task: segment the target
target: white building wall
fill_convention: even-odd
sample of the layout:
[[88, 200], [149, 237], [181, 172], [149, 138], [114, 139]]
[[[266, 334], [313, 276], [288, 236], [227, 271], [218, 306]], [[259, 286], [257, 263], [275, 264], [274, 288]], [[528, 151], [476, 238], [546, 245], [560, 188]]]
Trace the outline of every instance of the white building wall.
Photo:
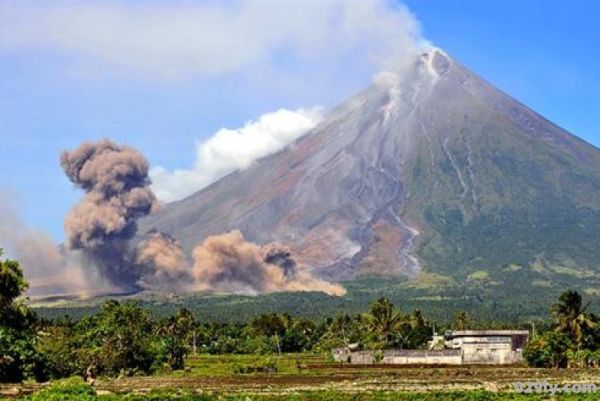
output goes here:
[[[383, 357], [380, 362], [384, 364], [415, 365], [448, 365], [471, 364], [515, 364], [523, 362], [522, 349], [514, 349], [512, 335], [527, 335], [527, 331], [461, 331], [460, 335], [447, 342], [446, 346], [451, 349], [439, 350], [383, 350]], [[349, 362], [355, 364], [371, 364], [376, 363], [376, 351], [372, 350], [355, 351], [348, 348], [341, 348], [332, 351], [335, 362]]]

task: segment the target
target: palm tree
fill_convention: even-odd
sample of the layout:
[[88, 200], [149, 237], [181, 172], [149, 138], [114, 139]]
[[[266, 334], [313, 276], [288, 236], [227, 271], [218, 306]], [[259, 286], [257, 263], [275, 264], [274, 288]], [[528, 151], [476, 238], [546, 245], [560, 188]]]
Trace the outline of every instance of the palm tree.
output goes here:
[[381, 344], [385, 347], [389, 342], [392, 335], [398, 328], [402, 321], [402, 316], [398, 311], [394, 310], [393, 304], [387, 299], [382, 297], [372, 304], [369, 312], [366, 317], [367, 327], [370, 332], [377, 335]]
[[559, 297], [558, 302], [553, 305], [551, 310], [554, 315], [556, 320], [555, 325], [556, 332], [562, 333], [568, 336], [575, 342], [578, 350], [582, 348], [584, 344], [586, 334], [596, 327], [596, 323], [588, 316], [586, 312], [589, 304], [582, 306], [582, 298], [580, 294], [572, 290], [567, 290]]
[[469, 327], [471, 322], [469, 316], [466, 311], [459, 311], [455, 316], [454, 321], [451, 327], [455, 330], [466, 330], [468, 326]]
[[[161, 340], [166, 357], [166, 361], [172, 368], [177, 369], [183, 368], [185, 359], [188, 354], [188, 349], [190, 337], [195, 327], [195, 318], [189, 309], [183, 308], [177, 314], [166, 319], [160, 322], [156, 328], [155, 333]], [[195, 344], [191, 346], [194, 348]]]

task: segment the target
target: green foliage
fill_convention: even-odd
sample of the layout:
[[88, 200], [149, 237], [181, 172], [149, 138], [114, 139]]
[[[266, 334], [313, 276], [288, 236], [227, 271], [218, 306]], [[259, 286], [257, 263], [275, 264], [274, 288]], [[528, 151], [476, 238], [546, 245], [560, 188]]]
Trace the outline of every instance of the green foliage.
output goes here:
[[369, 312], [366, 316], [367, 330], [376, 337], [375, 345], [379, 348], [386, 348], [390, 346], [392, 337], [399, 329], [402, 319], [402, 315], [394, 309], [394, 305], [386, 298], [382, 297], [372, 304]]
[[78, 329], [82, 338], [82, 353], [78, 356], [87, 366], [93, 366], [99, 374], [117, 375], [122, 371], [128, 375], [151, 372], [157, 352], [157, 345], [153, 343], [151, 314], [133, 303], [119, 303], [111, 300], [103, 305], [102, 312], [95, 316], [83, 320], [78, 323]]
[[[334, 297], [321, 293], [276, 293], [253, 296], [229, 295], [186, 294], [175, 297], [145, 296], [138, 300], [139, 305], [152, 311], [156, 316], [165, 317], [174, 315], [182, 307], [188, 308], [201, 320], [219, 324], [226, 323], [245, 324], [258, 316], [276, 311], [295, 317], [305, 317], [315, 321], [320, 321], [343, 314], [354, 315], [368, 311], [369, 304], [384, 296], [396, 305], [401, 305], [405, 311], [419, 309], [431, 320], [446, 326], [451, 324], [456, 313], [467, 310], [471, 319], [471, 328], [492, 328], [529, 327], [532, 320], [538, 321], [549, 319], [549, 306], [565, 288], [574, 288], [582, 291], [592, 287], [600, 287], [600, 283], [596, 284], [593, 278], [581, 278], [566, 275], [559, 281], [549, 280], [545, 272], [539, 273], [527, 267], [512, 271], [508, 267], [490, 271], [489, 281], [481, 282], [453, 281], [449, 275], [423, 275], [415, 281], [392, 277], [361, 276], [355, 280], [342, 283], [349, 293], [342, 297]], [[54, 307], [39, 307], [35, 309], [42, 318], [56, 319], [67, 314], [77, 319], [99, 312], [98, 299], [84, 303], [76, 302]], [[600, 311], [600, 297], [591, 298], [590, 310]], [[501, 281], [504, 285], [494, 285]]]
[[452, 325], [452, 329], [457, 330], [464, 330], [468, 328], [471, 324], [471, 320], [467, 312], [465, 311], [459, 311], [455, 316]]
[[326, 352], [333, 348], [345, 346], [351, 344], [363, 342], [365, 337], [364, 328], [366, 324], [366, 319], [364, 315], [360, 314], [352, 316], [347, 314], [340, 314], [334, 319], [329, 319], [325, 322], [325, 326], [319, 329], [324, 332], [315, 346], [315, 350]]
[[195, 330], [195, 319], [193, 314], [186, 308], [182, 309], [174, 316], [159, 322], [156, 332], [160, 341], [160, 355], [158, 359], [164, 363], [172, 369], [182, 369], [184, 365], [184, 360], [188, 353], [188, 345], [193, 339], [193, 334]]
[[[317, 321], [302, 317], [294, 318], [287, 314], [267, 313], [256, 317], [246, 324], [207, 322], [199, 323], [188, 309], [183, 309], [172, 316], [157, 320], [148, 310], [133, 302], [122, 303], [110, 301], [103, 304], [99, 313], [84, 318], [77, 322], [67, 319], [42, 323], [35, 349], [19, 350], [19, 355], [28, 355], [30, 362], [38, 356], [42, 362], [47, 359], [51, 368], [50, 373], [55, 377], [78, 375], [82, 376], [88, 367], [93, 367], [96, 373], [114, 376], [121, 374], [131, 375], [183, 368], [185, 359], [195, 344], [200, 352], [207, 354], [250, 354], [267, 357], [280, 352], [329, 352], [331, 348], [355, 343], [366, 348], [398, 348], [417, 349], [423, 347], [431, 337], [432, 325], [418, 309], [403, 315], [387, 297], [381, 297], [371, 304], [369, 313], [355, 314], [340, 313], [336, 318]], [[547, 326], [537, 324], [541, 334], [533, 339], [524, 352], [530, 365], [543, 367], [586, 366], [598, 363], [600, 338], [596, 316], [587, 312], [578, 293], [566, 292], [554, 307], [555, 324]], [[264, 372], [270, 370], [270, 365], [262, 364], [263, 358], [257, 361], [239, 363], [234, 371], [238, 373]], [[463, 311], [455, 316], [454, 328], [490, 327], [473, 320]], [[0, 342], [13, 347], [23, 347], [19, 341], [0, 331]], [[578, 338], [577, 332], [585, 333]]]
[[[303, 391], [279, 394], [239, 394], [233, 395], [211, 394], [197, 394], [181, 392], [176, 389], [164, 389], [151, 391], [147, 394], [107, 395], [95, 395], [91, 390], [76, 384], [69, 385], [58, 385], [41, 391], [20, 401], [219, 401], [329, 401], [387, 401], [391, 400], [402, 401], [540, 401], [549, 399], [548, 395], [534, 394], [497, 393], [477, 390], [469, 391], [449, 391], [429, 392], [425, 393], [376, 391], [357, 393], [348, 393], [333, 391]], [[551, 399], [569, 401], [590, 401], [599, 399], [598, 394], [575, 394], [573, 395], [560, 395]]]
[[394, 341], [393, 346], [401, 348], [412, 349], [422, 348], [431, 339], [433, 330], [429, 324], [425, 319], [419, 310], [415, 310], [410, 314], [404, 317]]
[[[37, 353], [35, 349], [35, 334], [33, 328], [36, 317], [18, 298], [27, 287], [19, 263], [10, 259], [4, 260], [0, 259], [0, 382], [13, 382], [20, 381], [26, 378], [34, 378], [38, 380], [44, 380], [49, 376], [46, 367], [46, 361], [43, 355]], [[0, 258], [2, 255], [2, 249], [0, 249]]]
[[48, 359], [48, 363], [50, 375], [55, 378], [67, 377], [78, 374], [82, 375], [85, 369], [79, 358], [80, 342], [79, 337], [72, 322], [58, 322], [54, 325], [50, 325], [44, 328], [39, 334], [37, 350]]
[[284, 352], [293, 353], [310, 351], [318, 338], [319, 331], [315, 323], [308, 319], [304, 318], [300, 318], [289, 323], [285, 333], [281, 340], [281, 350]]
[[[305, 318], [293, 318], [289, 315], [272, 313], [260, 315], [245, 325], [238, 324], [198, 323], [191, 311], [184, 309], [171, 317], [155, 320], [149, 311], [132, 302], [121, 303], [110, 301], [103, 304], [99, 313], [85, 317], [76, 323], [68, 318], [46, 323], [40, 332], [37, 349], [49, 362], [51, 375], [56, 378], [74, 375], [82, 376], [90, 366], [95, 373], [108, 376], [146, 374], [162, 370], [182, 369], [186, 358], [195, 343], [199, 352], [210, 354], [251, 354], [265, 356], [282, 353], [329, 352], [331, 348], [355, 342], [367, 346], [414, 348], [422, 347], [430, 338], [432, 331], [431, 327], [419, 310], [405, 315], [396, 310], [388, 299], [382, 298], [373, 304], [369, 314], [344, 315], [318, 322]], [[261, 370], [253, 364], [241, 366], [240, 371]]]
[[566, 335], [552, 331], [549, 331], [541, 335], [533, 338], [527, 345], [524, 350], [524, 357], [530, 367], [566, 367], [568, 363], [567, 351], [573, 346]]
[[[460, 129], [445, 146], [432, 149], [424, 147], [415, 151], [404, 181], [406, 191], [412, 195], [403, 209], [410, 220], [420, 226], [419, 254], [430, 271], [450, 276], [459, 280], [467, 278], [470, 273], [480, 270], [489, 270], [493, 280], [501, 279], [502, 266], [514, 264], [528, 268], [542, 255], [548, 265], [584, 268], [595, 274], [594, 281], [598, 283], [598, 263], [600, 252], [596, 239], [600, 236], [600, 165], [597, 157], [580, 148], [575, 153], [565, 152], [561, 146], [540, 148], [540, 137], [531, 131], [525, 132], [515, 128], [508, 120], [487, 114], [490, 110], [474, 105], [476, 114], [487, 116], [485, 124], [473, 121], [466, 125], [459, 121]], [[547, 277], [564, 289], [571, 279], [560, 273], [548, 271]], [[513, 288], [510, 282], [504, 282], [503, 289]], [[432, 158], [422, 156], [433, 152]]]
[[[5, 313], [11, 306], [16, 299], [16, 298], [20, 296], [22, 292], [26, 290], [28, 286], [23, 277], [23, 274], [18, 262], [10, 259], [0, 261], [0, 311]], [[2, 254], [2, 249], [0, 249], [0, 257]]]
[[410, 314], [404, 315], [395, 309], [392, 303], [386, 298], [381, 298], [371, 305], [370, 312], [366, 314], [365, 319], [367, 336], [362, 341], [367, 347], [380, 349], [387, 348], [416, 349], [422, 347], [431, 337], [432, 333], [432, 329], [419, 310], [415, 310]]
[[289, 321], [289, 316], [281, 315], [274, 313], [269, 314], [264, 314], [259, 316], [252, 320], [251, 325], [252, 330], [258, 335], [264, 335], [268, 337], [277, 335], [280, 337], [284, 335]]
[[53, 383], [50, 387], [40, 390], [30, 397], [25, 398], [26, 401], [93, 401], [98, 399], [93, 388], [86, 384], [80, 378], [74, 378]]
[[278, 365], [275, 359], [269, 357], [265, 357], [258, 360], [251, 364], [234, 364], [232, 368], [232, 373], [237, 374], [267, 373], [277, 373], [279, 369], [278, 370]]
[[58, 321], [45, 327], [40, 336], [38, 349], [49, 359], [52, 377], [63, 377], [73, 375], [83, 376], [89, 366], [97, 373], [112, 376], [122, 374], [129, 375], [150, 373], [164, 369], [170, 370], [183, 368], [185, 358], [189, 351], [196, 325], [193, 315], [185, 309], [174, 316], [156, 322], [149, 311], [132, 302], [122, 303], [110, 301], [104, 304], [98, 314], [86, 317], [75, 323], [69, 320]]
[[592, 336], [597, 325], [586, 313], [587, 306], [582, 306], [582, 296], [575, 291], [569, 290], [563, 293], [559, 298], [557, 303], [552, 306], [552, 310], [556, 320], [555, 325], [556, 331], [564, 334], [570, 337], [577, 347], [579, 349], [586, 347]]
[[567, 290], [561, 294], [557, 301], [551, 308], [555, 319], [552, 327], [531, 340], [524, 350], [524, 356], [530, 366], [541, 367], [558, 367], [577, 366], [582, 367], [597, 366], [600, 361], [600, 331], [598, 330], [599, 322], [598, 318], [592, 314], [587, 314], [587, 305], [583, 306], [581, 295], [574, 290]]

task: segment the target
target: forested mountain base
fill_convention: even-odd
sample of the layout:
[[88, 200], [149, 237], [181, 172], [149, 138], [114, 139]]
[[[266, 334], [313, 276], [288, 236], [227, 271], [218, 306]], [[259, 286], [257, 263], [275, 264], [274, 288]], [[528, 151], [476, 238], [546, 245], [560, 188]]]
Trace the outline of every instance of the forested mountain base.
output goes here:
[[[500, 285], [497, 278], [482, 273], [473, 275], [467, 282], [460, 284], [443, 275], [425, 274], [416, 281], [408, 281], [404, 279], [379, 277], [362, 277], [356, 280], [342, 283], [349, 292], [343, 297], [328, 296], [322, 293], [277, 293], [252, 296], [228, 295], [174, 295], [170, 296], [146, 294], [122, 298], [136, 300], [142, 306], [161, 316], [172, 315], [182, 308], [190, 309], [199, 319], [224, 323], [244, 323], [261, 314], [276, 312], [314, 319], [333, 317], [341, 313], [354, 314], [366, 311], [371, 303], [383, 295], [404, 311], [419, 310], [436, 322], [443, 324], [450, 323], [458, 311], [468, 311], [474, 323], [483, 326], [530, 326], [532, 321], [549, 319], [548, 306], [567, 288], [577, 288], [592, 301], [590, 309], [594, 311], [600, 310], [600, 300], [590, 286], [590, 280], [566, 275], [561, 282], [531, 278], [529, 270], [506, 266], [504, 278], [506, 285]], [[76, 319], [99, 311], [99, 306], [105, 299], [99, 298], [85, 301], [75, 300], [34, 300], [32, 305], [41, 317], [52, 318], [68, 315]]]

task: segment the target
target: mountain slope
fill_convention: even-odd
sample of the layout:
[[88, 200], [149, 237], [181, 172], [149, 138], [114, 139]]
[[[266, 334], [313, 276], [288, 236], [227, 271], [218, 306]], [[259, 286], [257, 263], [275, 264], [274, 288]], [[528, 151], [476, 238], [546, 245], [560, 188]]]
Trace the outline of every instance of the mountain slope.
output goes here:
[[301, 261], [313, 267], [316, 273], [334, 280], [351, 278], [359, 274], [405, 275], [414, 279], [424, 272], [446, 276], [451, 280], [469, 280], [491, 286], [516, 277], [542, 283], [561, 276], [596, 279], [600, 271], [600, 151], [558, 127], [476, 76], [440, 50], [434, 50], [418, 57], [402, 74], [384, 74], [370, 87], [336, 108], [322, 123], [287, 148], [223, 179], [183, 200], [168, 204], [158, 213], [140, 222], [140, 233], [157, 229], [177, 237], [188, 251], [207, 236], [239, 228], [249, 240], [261, 243], [280, 241], [291, 247]]

